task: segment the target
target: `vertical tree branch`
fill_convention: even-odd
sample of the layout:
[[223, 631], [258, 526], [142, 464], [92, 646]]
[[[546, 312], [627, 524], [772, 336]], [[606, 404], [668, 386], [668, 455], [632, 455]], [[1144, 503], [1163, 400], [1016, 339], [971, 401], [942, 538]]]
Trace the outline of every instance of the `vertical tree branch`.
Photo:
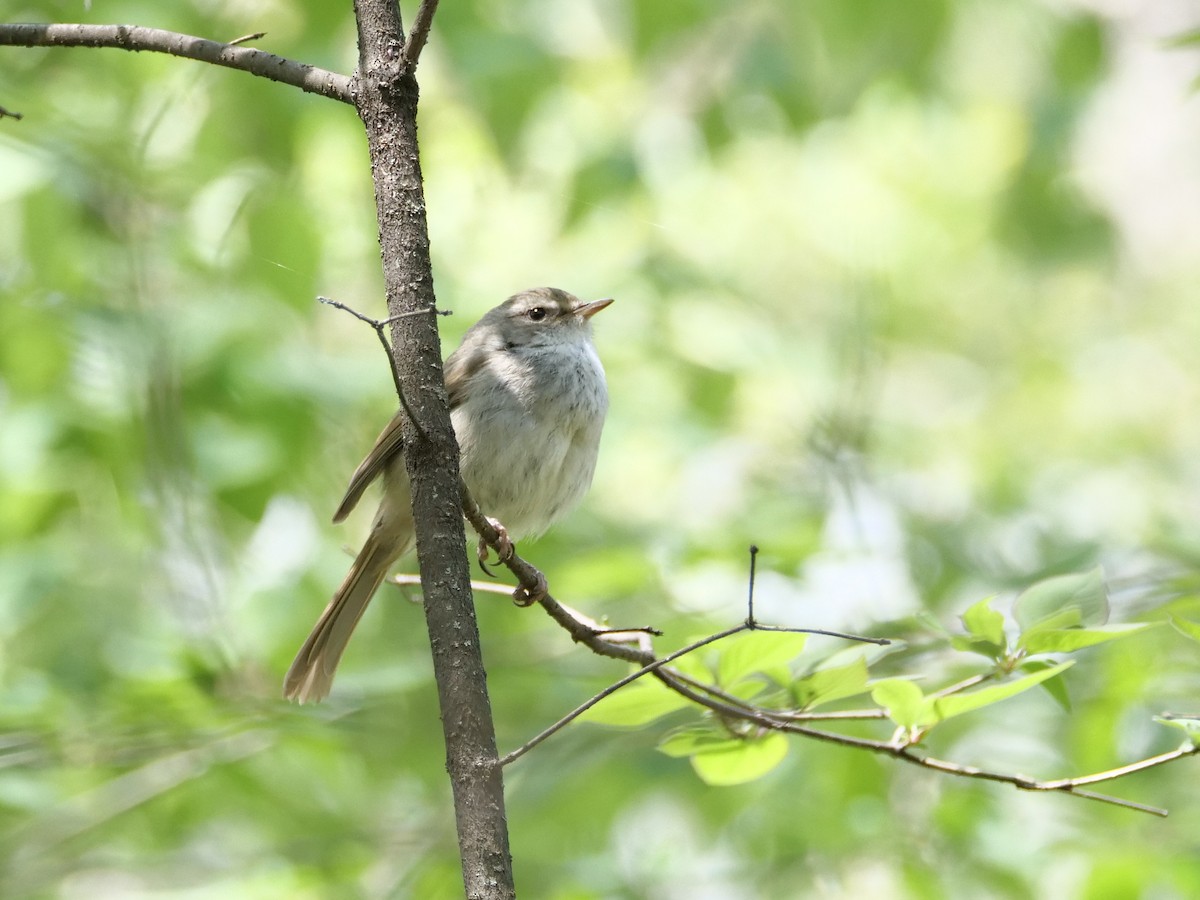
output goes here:
[[514, 898], [502, 779], [471, 592], [469, 567], [460, 502], [458, 449], [452, 429], [442, 370], [416, 128], [418, 89], [414, 76], [405, 68], [403, 30], [396, 0], [355, 0], [361, 48], [355, 102], [366, 129], [374, 179], [382, 255], [396, 369], [408, 407], [419, 422], [404, 421], [405, 459], [411, 480], [417, 551], [452, 787], [466, 895], [471, 898]]

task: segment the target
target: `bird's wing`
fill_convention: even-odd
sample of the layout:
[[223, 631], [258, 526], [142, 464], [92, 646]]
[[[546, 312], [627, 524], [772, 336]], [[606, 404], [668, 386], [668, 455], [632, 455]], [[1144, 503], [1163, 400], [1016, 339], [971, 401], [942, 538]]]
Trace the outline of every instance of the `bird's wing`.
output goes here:
[[385, 467], [403, 448], [403, 439], [401, 429], [401, 412], [397, 411], [377, 439], [371, 450], [352, 475], [348, 488], [333, 518], [334, 523], [343, 521], [357, 504], [368, 485], [381, 474]]
[[465, 401], [469, 385], [483, 368], [486, 357], [482, 350], [477, 349], [473, 352], [468, 352], [461, 346], [446, 361], [444, 370], [449, 406], [452, 411]]
[[[333, 518], [334, 523], [343, 521], [358, 503], [369, 484], [380, 475], [386, 466], [404, 448], [401, 430], [401, 411], [397, 411], [377, 439], [372, 449], [353, 474], [346, 492]], [[464, 402], [469, 382], [473, 380], [482, 368], [485, 357], [481, 352], [469, 353], [460, 348], [446, 360], [445, 373], [450, 410], [454, 409]]]

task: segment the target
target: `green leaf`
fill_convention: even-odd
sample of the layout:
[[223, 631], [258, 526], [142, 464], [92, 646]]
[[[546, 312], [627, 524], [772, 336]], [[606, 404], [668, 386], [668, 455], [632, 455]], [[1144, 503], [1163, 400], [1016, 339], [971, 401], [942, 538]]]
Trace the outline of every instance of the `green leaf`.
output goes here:
[[1003, 614], [991, 608], [991, 598], [984, 598], [971, 606], [961, 617], [968, 634], [975, 638], [997, 645], [1003, 645], [1005, 641], [1004, 624]]
[[692, 766], [702, 780], [709, 785], [722, 786], [741, 784], [761, 778], [781, 763], [787, 754], [789, 742], [781, 733], [770, 733], [760, 738], [750, 739], [731, 739], [713, 744], [694, 754], [691, 759]]
[[889, 718], [898, 725], [905, 728], [911, 728], [919, 724], [922, 710], [925, 703], [925, 699], [920, 687], [911, 681], [903, 678], [889, 678], [875, 683], [872, 687], [872, 699], [886, 710]]
[[580, 720], [603, 724], [630, 727], [642, 726], [677, 710], [690, 705], [690, 701], [664, 686], [656, 678], [645, 676], [608, 696], [582, 714]]
[[931, 700], [919, 714], [917, 724], [928, 725], [991, 705], [1021, 693], [1057, 675], [1074, 664], [1073, 659], [1031, 674], [1017, 680], [987, 687], [975, 691], [952, 695]]
[[769, 733], [761, 737], [749, 738], [734, 737], [707, 726], [682, 728], [674, 731], [658, 745], [659, 751], [674, 758], [690, 757], [693, 767], [705, 782], [714, 785], [730, 785], [751, 781], [764, 775], [782, 761], [788, 749], [788, 741], [782, 734]]
[[1007, 649], [1007, 642], [1004, 630], [1004, 615], [990, 607], [992, 598], [985, 598], [972, 605], [961, 617], [967, 636], [953, 636], [951, 640], [956, 649], [979, 653], [995, 660], [1005, 656]]
[[717, 668], [718, 684], [727, 688], [755, 673], [772, 671], [786, 666], [802, 652], [807, 640], [807, 635], [802, 634], [760, 631], [753, 631], [736, 637], [722, 645]]
[[1040, 621], [1023, 631], [1021, 637], [1026, 639], [1028, 635], [1044, 630], [1052, 630], [1083, 627], [1083, 618], [1081, 610], [1075, 607], [1069, 607], [1048, 615]]
[[1019, 643], [1029, 654], [1070, 652], [1135, 634], [1153, 626], [1154, 623], [1116, 625], [1082, 629], [1036, 629], [1026, 635], [1022, 635]]
[[1174, 628], [1186, 637], [1194, 641], [1200, 642], [1200, 624], [1171, 615], [1170, 621]]
[[1014, 615], [1023, 630], [1027, 630], [1066, 610], [1079, 610], [1080, 624], [1089, 625], [1102, 624], [1108, 617], [1108, 604], [1102, 568], [1097, 567], [1087, 572], [1046, 578], [1026, 589], [1017, 599], [1014, 605]]
[[689, 757], [710, 747], [733, 739], [723, 732], [717, 733], [710, 724], [701, 726], [690, 726], [673, 730], [658, 743], [658, 751], [674, 758]]
[[1162, 724], [1182, 730], [1188, 736], [1188, 740], [1191, 746], [1200, 746], [1200, 716], [1181, 716], [1170, 714], [1165, 714], [1161, 716], [1157, 716], [1153, 719]]
[[868, 668], [864, 658], [860, 656], [846, 665], [818, 669], [810, 674], [799, 679], [792, 685], [792, 693], [796, 702], [801, 708], [810, 709], [833, 701], [866, 693], [868, 689]]
[[[714, 680], [714, 674], [711, 668], [707, 665], [702, 652], [694, 652], [673, 660], [669, 667], [692, 679], [703, 682], [709, 682]], [[697, 638], [689, 638], [689, 644]]]
[[[1072, 708], [1070, 698], [1065, 680], [1051, 678], [1040, 685], [1066, 712], [1070, 712]], [[1031, 673], [1037, 673], [1053, 667], [1054, 663], [1044, 660], [1028, 660], [1020, 665], [1020, 670]]]
[[894, 640], [885, 645], [869, 644], [856, 644], [834, 652], [819, 662], [816, 668], [833, 668], [845, 665], [859, 659], [863, 660], [868, 668], [887, 656], [906, 649], [907, 645], [904, 641]]

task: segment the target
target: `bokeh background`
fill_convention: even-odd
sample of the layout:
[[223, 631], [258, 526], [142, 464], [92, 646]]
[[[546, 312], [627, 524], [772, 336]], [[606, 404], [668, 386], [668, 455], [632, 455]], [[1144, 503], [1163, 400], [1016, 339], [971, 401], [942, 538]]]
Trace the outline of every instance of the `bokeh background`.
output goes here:
[[[1004, 608], [1019, 588], [1043, 576], [1104, 565], [1116, 622], [1200, 617], [1200, 96], [1199, 7], [1191, 0], [677, 0], [477, 0], [442, 4], [422, 67], [421, 139], [445, 347], [485, 310], [521, 288], [545, 283], [618, 302], [595, 322], [613, 400], [595, 484], [582, 509], [526, 551], [565, 601], [617, 625], [657, 625], [663, 651], [743, 617], [749, 543], [761, 545], [758, 613], [780, 624], [852, 628], [909, 641], [900, 670], [946, 678], [972, 672], [937, 633], [982, 596]], [[361, 625], [328, 704], [300, 710], [278, 699], [281, 674], [345, 569], [370, 512], [336, 528], [327, 521], [352, 470], [396, 404], [384, 358], [370, 329], [314, 300], [320, 294], [384, 315], [366, 146], [352, 109], [249, 76], [148, 53], [3, 48], [0, 104], [26, 117], [0, 120], [0, 873], [9, 897], [455, 897], [461, 887], [423, 619], [411, 596], [383, 594]], [[1195, 762], [1131, 777], [1114, 792], [1173, 810], [1169, 819], [934, 775], [839, 748], [795, 742], [781, 767], [753, 784], [715, 789], [654, 746], [681, 717], [631, 732], [579, 724], [513, 765], [506, 776], [518, 890], [532, 898], [946, 897], [1177, 898], [1200, 896], [1200, 799]], [[1085, 654], [1067, 677], [1069, 713], [1039, 690], [939, 731], [932, 750], [946, 758], [1049, 778], [1103, 769], [1175, 747], [1181, 735], [1151, 722], [1162, 709], [1197, 713], [1198, 647], [1164, 626]], [[5, 4], [5, 21], [131, 22], [224, 39], [266, 30], [258, 47], [348, 73], [356, 56], [349, 4], [247, 1]], [[502, 749], [514, 747], [624, 671], [575, 647], [541, 615], [481, 594], [481, 625]]]

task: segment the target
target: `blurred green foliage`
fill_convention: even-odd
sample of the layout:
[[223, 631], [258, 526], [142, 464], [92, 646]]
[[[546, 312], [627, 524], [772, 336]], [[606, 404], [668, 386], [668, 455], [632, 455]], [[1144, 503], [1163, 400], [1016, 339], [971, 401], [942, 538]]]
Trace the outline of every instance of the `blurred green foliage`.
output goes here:
[[[1200, 116], [1189, 87], [1200, 68], [1192, 19], [1155, 14], [1166, 2], [1121, 14], [1082, 0], [639, 2], [632, 0], [479, 0], [442, 4], [422, 67], [421, 133], [437, 284], [447, 346], [483, 311], [522, 287], [547, 283], [619, 302], [595, 323], [614, 398], [595, 484], [583, 509], [526, 551], [567, 602], [616, 624], [662, 627], [664, 652], [744, 616], [747, 544], [762, 545], [757, 609], [763, 621], [869, 631], [908, 642], [883, 665], [940, 679], [967, 672], [932, 623], [982, 645], [1001, 636], [977, 602], [1004, 613], [1025, 585], [1104, 564], [1115, 623], [1178, 621], [1087, 650], [1066, 675], [1069, 714], [1040, 689], [940, 725], [931, 751], [960, 762], [1050, 778], [1108, 768], [1179, 744], [1154, 713], [1195, 713], [1200, 542], [1200, 313], [1193, 292], [1200, 266]], [[386, 596], [362, 624], [329, 704], [297, 710], [277, 700], [282, 672], [343, 571], [366, 522], [326, 524], [348, 475], [395, 404], [385, 362], [369, 329], [313, 300], [324, 293], [374, 315], [383, 312], [368, 157], [353, 110], [244, 75], [150, 53], [4, 48], [0, 104], [26, 117], [0, 120], [0, 894], [16, 897], [445, 897], [461, 891], [440, 733], [419, 608]], [[1073, 800], [942, 778], [826, 745], [789, 740], [784, 760], [761, 779], [718, 789], [655, 748], [676, 720], [626, 732], [580, 723], [515, 763], [506, 776], [518, 888], [530, 897], [1183, 897], [1200, 895], [1200, 800], [1189, 764], [1132, 777], [1115, 792], [1173, 810], [1167, 822]], [[625, 672], [583, 653], [537, 614], [480, 596], [481, 625], [502, 747], [512, 748]], [[263, 29], [262, 49], [345, 72], [353, 68], [355, 28], [346, 3], [172, 4], [117, 0], [99, 5], [10, 3], [6, 21], [135, 22], [224, 40]], [[815, 640], [804, 651], [812, 665], [840, 645]]]

